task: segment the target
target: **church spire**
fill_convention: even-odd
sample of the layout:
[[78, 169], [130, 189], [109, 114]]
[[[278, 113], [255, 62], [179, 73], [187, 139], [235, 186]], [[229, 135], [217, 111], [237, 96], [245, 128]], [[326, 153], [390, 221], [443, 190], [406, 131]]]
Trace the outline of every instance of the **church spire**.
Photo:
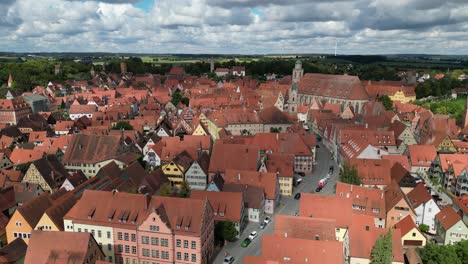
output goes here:
[[11, 87], [13, 83], [13, 78], [11, 74], [9, 74], [8, 83], [7, 81], [8, 88], [12, 88]]

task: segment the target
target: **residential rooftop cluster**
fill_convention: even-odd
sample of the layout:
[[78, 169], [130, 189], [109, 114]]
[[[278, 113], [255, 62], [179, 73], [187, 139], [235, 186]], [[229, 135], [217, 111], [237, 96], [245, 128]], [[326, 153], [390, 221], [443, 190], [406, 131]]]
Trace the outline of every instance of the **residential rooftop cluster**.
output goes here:
[[[437, 114], [411, 103], [415, 98], [415, 84], [407, 81], [361, 81], [357, 76], [304, 73], [301, 62], [297, 62], [290, 76], [272, 77], [262, 83], [245, 75], [245, 67], [213, 70], [218, 77], [231, 76], [230, 80], [216, 82], [206, 77], [190, 76], [180, 67], [174, 67], [165, 76], [150, 74], [139, 75], [127, 72], [125, 61], [121, 62], [121, 74], [91, 71], [89, 80], [66, 80], [67, 86], [52, 81], [45, 87], [40, 86], [20, 95], [9, 89], [0, 106], [0, 263], [212, 263], [242, 240], [255, 226], [274, 228], [273, 234], [254, 233], [246, 246], [259, 234], [261, 256], [235, 255], [236, 260], [245, 263], [369, 263], [375, 242], [382, 236], [392, 235], [393, 263], [405, 263], [405, 257], [417, 255], [416, 249], [429, 243], [452, 244], [468, 238], [468, 112], [461, 127], [450, 116]], [[238, 240], [223, 246], [216, 241], [218, 223], [232, 223]], [[315, 189], [316, 185], [338, 180], [341, 168], [356, 169], [360, 185], [336, 182]], [[380, 99], [384, 94], [393, 101], [392, 109], [386, 109]], [[281, 211], [298, 203], [298, 210], [289, 214]], [[333, 164], [327, 177], [328, 161]], [[15, 77], [10, 76], [8, 87]], [[320, 192], [325, 187], [330, 193]]]

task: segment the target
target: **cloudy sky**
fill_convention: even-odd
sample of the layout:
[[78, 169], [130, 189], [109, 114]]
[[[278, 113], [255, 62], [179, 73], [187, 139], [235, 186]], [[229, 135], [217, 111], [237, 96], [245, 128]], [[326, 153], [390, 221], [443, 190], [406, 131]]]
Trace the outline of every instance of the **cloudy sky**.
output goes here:
[[468, 0], [238, 0], [102, 0], [98, 1], [76, 0], [0, 0], [0, 51], [35, 52], [88, 52], [92, 51], [150, 53], [231, 53], [254, 54], [277, 53], [333, 53], [337, 41], [339, 54], [384, 54], [407, 53], [450, 54], [468, 54]]

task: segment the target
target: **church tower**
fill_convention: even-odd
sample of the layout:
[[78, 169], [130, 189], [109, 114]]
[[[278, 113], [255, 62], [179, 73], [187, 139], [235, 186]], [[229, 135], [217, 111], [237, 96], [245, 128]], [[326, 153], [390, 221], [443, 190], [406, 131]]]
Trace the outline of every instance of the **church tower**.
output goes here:
[[125, 60], [123, 56], [120, 63], [121, 74], [126, 74], [127, 72], [127, 65]]
[[296, 83], [293, 83], [289, 91], [288, 106], [289, 113], [297, 113], [298, 100], [297, 89]]
[[56, 76], [61, 74], [61, 64], [59, 63], [60, 64], [56, 64], [55, 67], [54, 73]]
[[90, 74], [92, 78], [95, 76], [95, 70], [93, 64], [90, 69]]
[[303, 67], [302, 69], [302, 64], [300, 60], [299, 59], [296, 63], [292, 73], [292, 82], [294, 83], [298, 83], [303, 76], [304, 72]]
[[11, 74], [9, 74], [8, 80], [7, 84], [8, 88], [12, 88], [11, 87], [13, 83], [13, 78]]
[[468, 125], [468, 96], [465, 103], [464, 117], [463, 122], [463, 128], [466, 128]]

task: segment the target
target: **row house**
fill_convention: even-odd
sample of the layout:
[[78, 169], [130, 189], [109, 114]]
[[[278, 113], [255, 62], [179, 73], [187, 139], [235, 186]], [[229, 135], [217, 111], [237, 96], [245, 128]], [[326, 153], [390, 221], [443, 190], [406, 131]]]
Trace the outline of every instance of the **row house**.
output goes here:
[[468, 228], [465, 224], [462, 219], [453, 208], [452, 206], [447, 206], [438, 213], [435, 217], [435, 222], [436, 230], [438, 237], [442, 240], [441, 242], [445, 245], [452, 245], [457, 242], [468, 239]]
[[281, 195], [292, 196], [293, 192], [293, 187], [295, 182], [294, 175], [294, 154], [273, 153], [271, 154], [267, 154], [262, 160], [260, 165], [259, 172], [264, 172], [276, 173], [278, 180], [280, 188]]
[[439, 154], [437, 158], [434, 161], [431, 168], [433, 173], [431, 176], [439, 179], [443, 187], [455, 193], [457, 179], [463, 172], [468, 166], [468, 156], [463, 154]]
[[388, 160], [382, 159], [356, 159], [350, 164], [356, 166], [361, 182], [362, 186], [370, 188], [377, 188], [382, 190], [391, 184], [392, 179], [391, 174], [392, 163]]
[[213, 209], [215, 222], [233, 222], [237, 231], [237, 238], [239, 238], [241, 234], [247, 223], [247, 219], [248, 217], [246, 208], [244, 204], [243, 193], [239, 192], [229, 192], [225, 191], [221, 192], [207, 191], [199, 191], [193, 190], [190, 194], [190, 199], [194, 199], [203, 200], [207, 199], [211, 205]]
[[133, 194], [117, 192], [107, 192], [86, 190], [82, 197], [72, 209], [65, 215], [64, 220], [65, 232], [79, 232], [92, 233], [96, 240], [101, 246], [108, 262], [121, 263], [208, 263], [213, 254], [214, 246], [214, 212], [208, 200], [186, 199], [167, 197], [159, 197], [140, 194]]
[[25, 183], [36, 184], [40, 185], [43, 190], [51, 193], [55, 191], [60, 188], [67, 178], [71, 177], [70, 176], [66, 169], [60, 162], [58, 158], [54, 155], [47, 155], [38, 160], [32, 162], [25, 174], [21, 182]]
[[260, 149], [258, 146], [245, 144], [228, 144], [218, 140], [214, 144], [213, 149], [210, 160], [209, 169], [209, 180], [211, 181], [215, 175], [219, 173], [223, 177], [224, 177], [226, 170], [232, 169], [234, 170], [257, 171], [260, 165]]
[[393, 101], [398, 101], [402, 103], [409, 103], [416, 100], [415, 85], [409, 86], [404, 86], [401, 81], [378, 81], [380, 82], [366, 81], [368, 82], [363, 81], [366, 90], [373, 99], [377, 99], [382, 96], [387, 95]]
[[207, 153], [202, 153], [198, 158], [198, 159], [193, 161], [189, 168], [185, 171], [185, 180], [192, 190], [205, 190], [207, 186], [208, 180], [208, 172], [210, 157]]
[[368, 142], [361, 140], [350, 139], [342, 144], [337, 154], [337, 160], [338, 164], [342, 164], [345, 162], [350, 162], [351, 160], [372, 159], [382, 159], [382, 156], [389, 155], [389, 152], [377, 147], [372, 146]]
[[453, 199], [453, 203], [452, 205], [454, 209], [460, 217], [462, 217], [463, 222], [467, 225], [468, 225], [468, 195], [466, 194], [459, 197]]
[[423, 183], [419, 183], [412, 191], [407, 194], [408, 199], [416, 214], [416, 218], [415, 221], [418, 226], [425, 223], [429, 228], [429, 232], [435, 234], [436, 231], [434, 219], [436, 214], [437, 214], [441, 211], [438, 206], [426, 188], [425, 188]]
[[338, 182], [336, 186], [336, 195], [344, 199], [350, 199], [352, 203], [353, 214], [364, 215], [368, 215], [374, 217], [374, 223], [375, 227], [381, 228], [385, 227], [386, 214], [385, 207], [384, 191], [377, 189], [352, 185]]
[[137, 159], [137, 156], [130, 153], [121, 153], [121, 145], [120, 136], [94, 135], [83, 135], [73, 135], [70, 141], [66, 151], [62, 159], [62, 162], [68, 171], [73, 172], [80, 170], [89, 178], [95, 176], [101, 168], [113, 161], [116, 162], [121, 169]]
[[28, 201], [17, 208], [5, 228], [8, 244], [17, 238], [22, 238], [28, 245], [32, 230], [48, 230], [63, 231], [63, 227], [62, 218], [76, 201], [72, 195], [63, 190], [50, 195], [48, 193], [44, 193]]
[[84, 116], [89, 117], [87, 118], [92, 119], [95, 112], [97, 112], [97, 109], [95, 105], [88, 105], [72, 104], [70, 107], [69, 111], [69, 115], [71, 120], [75, 120], [80, 118]]
[[22, 97], [18, 97], [11, 99], [0, 99], [0, 123], [3, 124], [15, 125], [18, 121], [24, 117], [27, 117], [32, 114], [30, 106], [26, 103]]
[[60, 262], [82, 264], [91, 264], [100, 263], [105, 257], [101, 248], [91, 234], [87, 233], [51, 232], [33, 231], [31, 237], [24, 261], [25, 264], [44, 263], [56, 263]]
[[456, 176], [456, 184], [454, 189], [452, 189], [452, 192], [455, 193], [456, 196], [462, 196], [468, 194], [468, 172], [467, 168], [464, 168], [461, 173], [457, 178]]
[[393, 179], [391, 184], [385, 188], [384, 193], [385, 200], [386, 218], [386, 227], [389, 228], [393, 227], [394, 225], [408, 215], [412, 216], [412, 219], [416, 219], [416, 214], [407, 196], [403, 192], [397, 183]]
[[278, 203], [280, 199], [280, 191], [278, 179], [276, 173], [264, 173], [256, 171], [226, 170], [224, 177], [226, 183], [246, 185], [262, 188], [264, 189], [265, 197], [265, 212], [269, 214], [273, 214], [274, 210]]
[[430, 174], [430, 171], [431, 165], [436, 158], [437, 154], [435, 147], [431, 145], [412, 145], [407, 148], [406, 154], [408, 155], [411, 167], [410, 171], [412, 174], [425, 175]]
[[396, 140], [400, 140], [402, 142], [398, 147], [398, 153], [403, 154], [408, 146], [417, 144], [416, 138], [415, 137], [411, 129], [411, 127], [399, 121], [396, 121], [391, 124], [389, 130], [395, 131], [394, 132]]
[[[243, 197], [244, 201], [244, 205], [246, 213], [246, 217], [249, 222], [254, 222], [258, 223], [263, 221], [263, 217], [265, 213], [265, 206], [266, 202], [265, 191], [263, 187], [236, 183], [226, 183], [222, 185], [221, 190], [214, 190], [216, 191], [241, 193]], [[212, 191], [211, 189], [207, 191]]]

